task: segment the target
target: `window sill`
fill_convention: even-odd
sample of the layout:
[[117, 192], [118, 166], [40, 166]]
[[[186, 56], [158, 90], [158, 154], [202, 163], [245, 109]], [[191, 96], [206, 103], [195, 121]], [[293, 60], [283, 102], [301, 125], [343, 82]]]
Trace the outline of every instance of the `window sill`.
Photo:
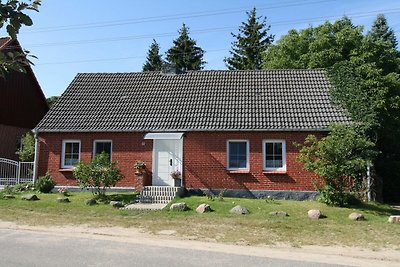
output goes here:
[[269, 170], [263, 170], [263, 174], [279, 174], [283, 175], [288, 173], [285, 171], [277, 171], [273, 170], [267, 171]]
[[250, 173], [250, 170], [246, 169], [242, 170], [227, 170], [227, 173], [238, 174], [245, 174]]
[[63, 168], [59, 169], [59, 172], [71, 172], [75, 169], [73, 168]]

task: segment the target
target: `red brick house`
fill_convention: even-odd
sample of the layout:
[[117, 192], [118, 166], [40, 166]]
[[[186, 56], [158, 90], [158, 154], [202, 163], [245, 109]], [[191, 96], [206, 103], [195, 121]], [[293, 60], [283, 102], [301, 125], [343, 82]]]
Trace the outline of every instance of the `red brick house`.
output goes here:
[[[0, 77], [0, 158], [7, 158], [16, 160], [19, 158], [15, 153], [18, 147], [22, 135], [32, 130], [40, 121], [49, 109], [44, 95], [31, 67], [27, 66], [26, 73], [11, 72], [4, 78]], [[5, 38], [0, 38], [0, 53], [7, 53], [7, 51], [16, 51], [23, 52], [17, 40], [7, 37]]]
[[162, 186], [175, 186], [170, 172], [177, 170], [181, 172], [183, 185], [187, 190], [228, 189], [227, 195], [265, 196], [272, 195], [299, 198], [309, 197], [314, 194], [313, 180], [318, 178], [313, 174], [302, 169], [302, 165], [295, 160], [299, 150], [292, 143], [302, 143], [308, 134], [324, 135], [330, 123], [347, 123], [349, 119], [342, 110], [331, 103], [329, 94], [330, 86], [323, 70], [272, 70], [268, 71], [201, 71], [176, 74], [159, 72], [129, 73], [106, 73], [78, 74], [56, 104], [36, 127], [39, 140], [39, 152], [38, 171], [41, 176], [48, 170], [59, 185], [77, 185], [72, 175], [73, 165], [79, 161], [89, 161], [98, 153], [105, 151], [115, 160], [125, 177], [118, 185], [122, 187], [137, 187], [141, 185], [133, 167], [136, 161], [146, 162], [149, 179], [145, 185]]

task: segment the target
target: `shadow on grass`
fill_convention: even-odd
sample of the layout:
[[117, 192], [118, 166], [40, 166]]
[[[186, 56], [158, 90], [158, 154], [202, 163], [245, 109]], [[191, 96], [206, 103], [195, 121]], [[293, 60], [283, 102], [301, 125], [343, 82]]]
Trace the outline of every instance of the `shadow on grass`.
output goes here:
[[137, 193], [126, 194], [122, 194], [114, 193], [116, 194], [111, 194], [107, 195], [107, 199], [110, 201], [120, 201], [124, 203], [129, 203], [136, 199], [138, 195]]
[[393, 208], [387, 205], [380, 204], [376, 203], [358, 203], [360, 204], [350, 206], [350, 208], [355, 208], [360, 209], [367, 212], [372, 212], [377, 214], [380, 215], [388, 216], [393, 215], [400, 215], [400, 210], [393, 209]]

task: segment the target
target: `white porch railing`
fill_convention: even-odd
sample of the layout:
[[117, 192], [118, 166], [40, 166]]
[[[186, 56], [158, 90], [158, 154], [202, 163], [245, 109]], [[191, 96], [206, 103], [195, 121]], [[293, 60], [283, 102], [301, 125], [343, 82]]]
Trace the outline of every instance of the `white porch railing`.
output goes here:
[[34, 162], [20, 162], [4, 158], [0, 158], [0, 186], [10, 185], [14, 185], [19, 183], [30, 182], [34, 182], [33, 175]]

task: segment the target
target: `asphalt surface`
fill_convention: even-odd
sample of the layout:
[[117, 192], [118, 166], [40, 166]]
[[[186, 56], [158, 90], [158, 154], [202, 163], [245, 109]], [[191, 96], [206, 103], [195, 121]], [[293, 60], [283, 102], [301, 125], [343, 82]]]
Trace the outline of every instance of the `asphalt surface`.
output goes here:
[[320, 267], [345, 266], [308, 262], [302, 262], [295, 259], [282, 260], [265, 257], [248, 256], [219, 252], [205, 251], [188, 248], [184, 249], [154, 245], [142, 244], [112, 240], [105, 240], [97, 238], [91, 238], [87, 236], [72, 236], [56, 235], [52, 233], [37, 232], [26, 230], [4, 229], [0, 229], [0, 266], [9, 267], [60, 266], [64, 267], [91, 266], [177, 266], [278, 266]]

